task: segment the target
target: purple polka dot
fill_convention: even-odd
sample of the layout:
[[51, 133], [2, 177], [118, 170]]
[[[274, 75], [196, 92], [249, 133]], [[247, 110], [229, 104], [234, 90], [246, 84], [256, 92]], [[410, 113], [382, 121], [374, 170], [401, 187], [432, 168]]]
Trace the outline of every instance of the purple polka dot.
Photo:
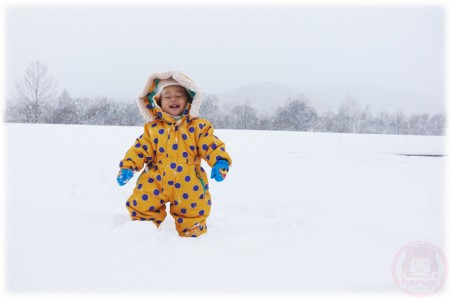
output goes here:
[[149, 198], [147, 194], [143, 194], [142, 197], [142, 199], [145, 201], [149, 199], [147, 198]]
[[168, 183], [171, 187], [174, 183], [174, 181], [170, 181], [172, 180], [168, 181]]
[[189, 197], [188, 193], [184, 193], [183, 196], [184, 199], [188, 199]]
[[208, 148], [209, 147], [205, 144], [203, 144], [202, 147], [202, 149], [206, 151]]
[[182, 166], [178, 166], [177, 169], [178, 172], [182, 172], [183, 171], [183, 167]]
[[159, 142], [158, 138], [155, 138], [154, 141], [155, 144], [158, 144], [158, 140]]
[[196, 203], [192, 203], [191, 206], [193, 208], [194, 208], [198, 205]]
[[123, 167], [123, 162], [120, 162], [119, 167]]
[[198, 191], [199, 190], [199, 186], [195, 185], [193, 188], [194, 191]]
[[142, 184], [138, 184], [137, 189], [142, 189]]
[[186, 176], [185, 179], [186, 183], [187, 182], [191, 181], [191, 177], [190, 176]]
[[174, 203], [175, 207], [176, 206], [178, 205], [178, 201], [175, 200]]
[[156, 196], [160, 194], [159, 190], [155, 189], [153, 192], [154, 195]]
[[132, 217], [133, 215], [134, 217], [138, 215], [137, 214], [136, 211], [133, 211], [132, 213]]
[[148, 149], [148, 146], [146, 145], [144, 145], [142, 146], [145, 151], [149, 150]]
[[163, 147], [160, 147], [159, 150], [162, 154], [164, 151], [165, 151]]
[[200, 215], [204, 215], [205, 211], [204, 210], [200, 210], [199, 213]]
[[190, 127], [189, 130], [190, 133], [194, 133], [195, 132], [195, 128], [194, 127]]
[[185, 214], [187, 211], [187, 210], [183, 208], [182, 210], [181, 208], [181, 213]]
[[216, 159], [216, 161], [223, 160], [223, 157], [221, 156], [217, 156]]
[[156, 122], [155, 124], [154, 122], [151, 127], [153, 127], [153, 128], [157, 126]]
[[183, 140], [187, 140], [188, 138], [188, 136], [186, 134], [182, 134], [182, 136]]
[[141, 144], [140, 143], [136, 143], [135, 146], [136, 148], [140, 148], [141, 146]]
[[199, 128], [202, 129], [203, 129], [204, 125], [203, 124], [199, 124]]
[[148, 183], [153, 183], [154, 181], [154, 179], [153, 178], [149, 178], [148, 181]]
[[173, 150], [177, 150], [178, 149], [178, 145], [177, 144], [173, 144], [172, 148]]
[[214, 150], [218, 149], [217, 148], [217, 146], [214, 142], [214, 144], [212, 144], [211, 148]]
[[157, 175], [156, 178], [157, 181], [161, 181], [162, 179], [163, 178], [159, 175]]
[[150, 206], [149, 211], [152, 211], [156, 208], [154, 206]]
[[183, 152], [182, 156], [185, 158], [189, 157], [188, 156], [188, 153], [187, 152]]
[[160, 134], [164, 134], [165, 130], [163, 129], [161, 129], [157, 132]]
[[183, 223], [183, 218], [178, 218], [177, 221], [179, 223]]
[[176, 183], [175, 186], [175, 188], [179, 189], [181, 186], [181, 184], [180, 183]]
[[142, 159], [143, 157], [144, 159], [144, 156], [141, 152], [140, 154], [139, 152], [138, 157]]
[[173, 170], [174, 169], [176, 168], [176, 163], [171, 163], [170, 166]]

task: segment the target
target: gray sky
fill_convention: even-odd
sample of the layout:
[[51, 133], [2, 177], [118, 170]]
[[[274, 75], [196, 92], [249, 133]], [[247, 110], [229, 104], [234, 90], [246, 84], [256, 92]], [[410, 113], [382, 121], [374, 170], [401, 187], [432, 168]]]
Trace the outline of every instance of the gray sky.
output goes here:
[[438, 6], [275, 6], [223, 7], [193, 6], [188, 7], [140, 6], [38, 6], [11, 7], [6, 12], [7, 96], [11, 96], [15, 82], [21, 78], [30, 61], [39, 60], [49, 66], [49, 70], [62, 87], [76, 97], [90, 97], [104, 95], [121, 100], [133, 99], [143, 88], [146, 78], [153, 72], [174, 69], [182, 71], [194, 79], [205, 92], [219, 93], [245, 85], [268, 81], [298, 88], [313, 86], [374, 86], [401, 90], [433, 96], [430, 105], [442, 105], [444, 98], [444, 9]]

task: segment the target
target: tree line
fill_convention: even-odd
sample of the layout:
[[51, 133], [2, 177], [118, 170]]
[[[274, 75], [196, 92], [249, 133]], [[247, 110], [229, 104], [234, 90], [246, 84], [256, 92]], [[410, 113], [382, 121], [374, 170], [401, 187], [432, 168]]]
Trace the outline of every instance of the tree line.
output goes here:
[[[352, 133], [386, 134], [445, 135], [446, 118], [444, 114], [438, 114], [430, 115], [425, 113], [406, 116], [402, 111], [392, 112], [384, 112], [373, 114], [369, 106], [361, 107], [358, 101], [350, 96], [340, 104], [337, 112], [331, 112], [321, 115], [309, 104], [307, 99], [301, 94], [290, 98], [270, 115], [261, 114], [258, 110], [247, 103], [243, 103], [226, 110], [219, 107], [220, 101], [216, 94], [206, 94], [200, 110], [200, 115], [210, 120], [218, 129], [270, 130]], [[98, 96], [94, 98], [73, 98], [66, 89], [58, 94], [57, 82], [48, 73], [47, 66], [39, 62], [34, 62], [27, 68], [23, 80], [16, 83], [15, 92], [15, 100], [7, 102], [5, 114], [5, 122], [100, 125], [129, 126], [143, 125], [144, 121], [133, 98], [128, 102], [119, 102], [104, 96]]]

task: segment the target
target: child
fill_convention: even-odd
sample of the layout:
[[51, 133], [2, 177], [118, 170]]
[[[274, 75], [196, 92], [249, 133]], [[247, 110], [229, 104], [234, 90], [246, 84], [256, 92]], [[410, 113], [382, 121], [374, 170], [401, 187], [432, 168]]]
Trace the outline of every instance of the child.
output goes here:
[[176, 229], [181, 237], [196, 237], [207, 232], [206, 219], [210, 213], [211, 201], [207, 176], [200, 164], [202, 157], [212, 168], [211, 177], [220, 183], [225, 177], [232, 162], [223, 142], [213, 135], [214, 129], [209, 121], [199, 117], [199, 111], [202, 99], [202, 94], [191, 79], [179, 72], [171, 71], [162, 73], [157, 73], [150, 76], [144, 89], [137, 101], [141, 113], [147, 121], [144, 127], [144, 134], [137, 138], [135, 144], [127, 152], [124, 158], [120, 163], [120, 169], [117, 180], [121, 186], [127, 183], [135, 173], [146, 167], [138, 179], [133, 193], [127, 201], [126, 206], [133, 220], [152, 221], [158, 228], [166, 216], [166, 203], [170, 201], [170, 213], [175, 219]]

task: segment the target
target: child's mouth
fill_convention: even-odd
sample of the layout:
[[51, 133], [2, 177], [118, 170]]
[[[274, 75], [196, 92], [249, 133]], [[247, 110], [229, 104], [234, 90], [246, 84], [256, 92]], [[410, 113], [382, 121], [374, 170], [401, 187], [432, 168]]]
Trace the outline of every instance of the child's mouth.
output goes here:
[[181, 107], [179, 106], [181, 105], [174, 104], [172, 105], [170, 105], [169, 108], [174, 109]]

